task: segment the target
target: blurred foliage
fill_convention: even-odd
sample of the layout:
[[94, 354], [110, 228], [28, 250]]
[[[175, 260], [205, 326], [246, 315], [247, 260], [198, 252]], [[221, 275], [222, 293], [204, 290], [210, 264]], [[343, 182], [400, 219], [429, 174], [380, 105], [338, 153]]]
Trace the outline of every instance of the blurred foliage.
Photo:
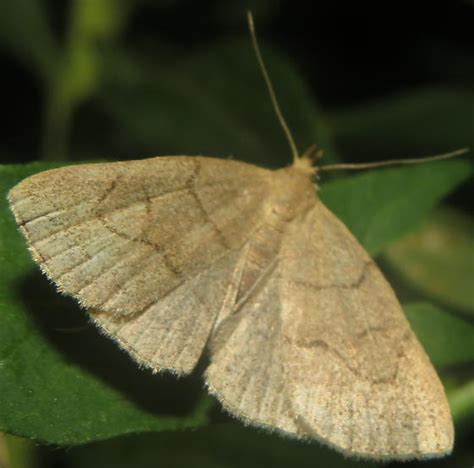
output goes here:
[[428, 303], [413, 303], [405, 306], [405, 312], [413, 328], [422, 344], [429, 355], [434, 365], [438, 368], [446, 368], [457, 365], [468, 364], [474, 362], [474, 348], [472, 344], [474, 341], [474, 323], [454, 316]]
[[377, 160], [400, 157], [413, 157], [418, 155], [437, 154], [457, 148], [474, 148], [474, 91], [463, 88], [453, 88], [432, 87], [403, 93], [398, 93], [383, 100], [378, 100], [362, 107], [355, 107], [336, 113], [329, 119], [340, 149], [346, 152], [351, 152], [354, 157], [366, 159], [367, 153], [377, 155]]
[[464, 214], [453, 209], [444, 208], [437, 211], [415, 231], [392, 245], [388, 251], [387, 256], [393, 267], [414, 286], [435, 299], [474, 317], [474, 290], [473, 286], [474, 270], [474, 224], [471, 218]]
[[[115, 135], [112, 147], [115, 153], [124, 156], [134, 151], [150, 155], [160, 147], [160, 154], [200, 154], [229, 157], [249, 161], [258, 161], [265, 166], [276, 167], [288, 164], [289, 160], [288, 146], [276, 120], [261, 78], [255, 65], [255, 57], [247, 41], [230, 42], [195, 52], [190, 58], [180, 50], [154, 51], [152, 56], [142, 57], [138, 60], [126, 53], [109, 57], [107, 83], [99, 97], [104, 110], [118, 131]], [[286, 60], [266, 48], [265, 55], [274, 74], [280, 100], [285, 108], [290, 110], [288, 117], [297, 139], [306, 147], [317, 141], [330, 151], [330, 139], [323, 121], [319, 116], [306, 85]], [[232, 71], [238, 69], [238, 79]], [[175, 135], [184, 135], [180, 140]]]
[[[2, 194], [23, 177], [46, 168], [84, 159], [127, 159], [162, 154], [203, 154], [240, 159], [275, 168], [290, 163], [289, 150], [277, 123], [256, 64], [245, 24], [244, 7], [253, 9], [265, 57], [280, 101], [301, 150], [315, 142], [326, 151], [325, 160], [377, 160], [395, 157], [417, 157], [474, 145], [474, 68], [468, 35], [474, 18], [473, 2], [464, 0], [406, 7], [366, 6], [344, 2], [294, 3], [283, 1], [218, 2], [128, 0], [3, 0], [0, 18], [0, 49], [4, 56], [4, 107], [9, 113], [0, 144], [0, 158], [7, 163], [42, 159], [30, 165], [5, 165], [0, 170]], [[203, 392], [199, 372], [180, 380], [139, 370], [126, 355], [92, 328], [74, 302], [58, 296], [33, 266], [2, 196], [0, 224], [0, 258], [3, 279], [0, 290], [0, 429], [51, 443], [72, 444], [88, 441], [97, 442], [67, 450], [33, 445], [28, 440], [8, 436], [2, 441], [12, 468], [124, 466], [274, 466], [377, 466], [350, 460], [316, 444], [304, 444], [230, 422]], [[400, 296], [409, 298], [404, 310], [444, 380], [457, 428], [455, 454], [444, 460], [428, 462], [430, 467], [474, 466], [474, 360], [472, 354], [473, 271], [472, 219], [468, 217], [470, 161], [466, 160], [379, 171], [333, 180], [328, 175], [318, 182], [323, 200], [345, 222], [372, 254], [384, 253], [383, 262]], [[463, 188], [449, 199], [458, 208], [444, 208], [430, 216], [430, 210], [464, 181]], [[126, 436], [99, 442], [111, 436], [145, 431], [165, 431], [154, 434]], [[428, 465], [408, 462], [405, 467]]]
[[0, 458], [0, 466], [3, 468], [29, 468], [37, 466], [37, 453], [33, 444], [29, 439], [22, 438], [3, 433], [3, 446], [5, 450], [5, 454], [6, 458]]
[[323, 200], [333, 212], [341, 218], [372, 255], [379, 254], [389, 243], [418, 226], [423, 218], [442, 198], [471, 174], [471, 165], [466, 161], [458, 160], [412, 166], [406, 171], [406, 167], [394, 169], [374, 171], [351, 177], [350, 181], [341, 179], [324, 184], [321, 195]]
[[[98, 43], [113, 39], [118, 32], [127, 11], [126, 3], [115, 0], [76, 0], [71, 3], [68, 28], [63, 44], [57, 44], [50, 29], [40, 0], [5, 0], [2, 4], [3, 13], [0, 20], [0, 37], [5, 45], [21, 59], [41, 80], [45, 97], [43, 131], [43, 159], [63, 159], [67, 157], [67, 144], [73, 111], [81, 102], [93, 94], [99, 85], [102, 74], [102, 62]], [[21, 25], [21, 30], [17, 30], [17, 25]]]

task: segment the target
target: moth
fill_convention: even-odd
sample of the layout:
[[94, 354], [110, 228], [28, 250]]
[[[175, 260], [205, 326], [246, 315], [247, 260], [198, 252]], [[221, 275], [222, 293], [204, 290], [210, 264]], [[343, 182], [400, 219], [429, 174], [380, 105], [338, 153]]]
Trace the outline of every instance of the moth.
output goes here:
[[377, 459], [402, 459], [436, 457], [449, 453], [453, 445], [453, 422], [442, 384], [403, 313], [396, 295], [374, 262], [340, 220], [323, 205], [316, 192], [313, 177], [321, 168], [316, 167], [309, 151], [300, 156], [280, 109], [259, 50], [250, 15], [249, 22], [257, 55], [276, 110], [295, 157], [292, 166], [273, 171], [242, 162], [204, 157], [163, 157], [123, 162], [77, 165], [38, 173], [22, 181], [9, 192], [9, 204], [35, 261], [62, 293], [73, 297], [90, 312], [91, 319], [139, 363], [156, 371], [168, 370], [180, 375], [190, 373], [206, 349], [210, 362], [204, 376], [208, 388], [228, 412], [246, 422], [303, 439], [316, 439], [348, 455]]

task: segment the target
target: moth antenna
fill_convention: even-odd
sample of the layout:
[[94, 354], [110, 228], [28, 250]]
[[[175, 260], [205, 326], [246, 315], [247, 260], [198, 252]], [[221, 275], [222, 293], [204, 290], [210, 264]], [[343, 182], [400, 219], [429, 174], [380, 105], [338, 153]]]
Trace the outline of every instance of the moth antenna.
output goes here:
[[292, 153], [294, 164], [301, 158], [294, 139], [282, 112], [275, 93], [273, 85], [270, 78], [265, 64], [262, 57], [256, 35], [253, 17], [252, 13], [248, 10], [247, 14], [248, 24], [252, 40], [253, 46], [259, 65], [261, 71], [277, 118], [284, 132]]
[[317, 171], [323, 171], [342, 170], [346, 169], [353, 170], [358, 170], [381, 167], [385, 166], [400, 165], [422, 164], [423, 163], [453, 158], [468, 152], [470, 148], [463, 148], [450, 152], [425, 158], [405, 159], [399, 159], [368, 163], [342, 163], [319, 166]]

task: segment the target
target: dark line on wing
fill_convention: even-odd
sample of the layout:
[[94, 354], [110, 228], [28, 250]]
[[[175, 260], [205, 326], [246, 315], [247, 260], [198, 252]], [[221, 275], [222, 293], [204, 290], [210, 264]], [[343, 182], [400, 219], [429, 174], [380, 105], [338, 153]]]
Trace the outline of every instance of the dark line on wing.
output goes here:
[[173, 263], [165, 250], [161, 246], [142, 237], [138, 238], [136, 237], [130, 236], [126, 233], [118, 231], [113, 227], [108, 224], [102, 217], [98, 217], [98, 221], [100, 221], [104, 228], [108, 230], [123, 239], [125, 239], [131, 242], [135, 242], [143, 244], [149, 247], [158, 253], [162, 255], [165, 266], [174, 274], [179, 277], [183, 275], [183, 272], [175, 265]]
[[[90, 210], [94, 217], [85, 218], [76, 223], [71, 224], [60, 228], [53, 232], [48, 233], [45, 237], [33, 240], [36, 242], [42, 242], [55, 235], [62, 232], [65, 233], [71, 229], [91, 221], [95, 221], [97, 217], [111, 214], [123, 209], [127, 209], [136, 204], [142, 203], [146, 203], [147, 199], [140, 200], [137, 200], [129, 204], [111, 209], [111, 210], [103, 212], [99, 214], [96, 210]], [[149, 200], [153, 201], [170, 194], [188, 190], [188, 186], [184, 186], [153, 196], [149, 197]], [[57, 209], [50, 212], [50, 213], [57, 212], [60, 214], [74, 208], [76, 205], [72, 205], [65, 208]], [[214, 182], [212, 183], [205, 184], [201, 187], [205, 187], [215, 185], [220, 185], [220, 182]], [[24, 224], [28, 224], [37, 218], [32, 219], [24, 222]], [[48, 215], [47, 214], [41, 216]]]
[[[175, 285], [158, 298], [152, 300], [139, 311], [132, 314], [127, 314], [126, 317], [131, 319], [146, 312], [151, 307], [164, 299], [189, 281], [194, 279], [204, 273], [208, 271], [217, 263], [233, 252], [240, 250], [244, 246], [239, 246], [238, 248], [232, 249], [227, 250], [223, 255], [217, 258], [203, 269], [198, 271], [194, 274], [185, 278], [177, 284]], [[99, 310], [99, 313], [106, 313], [109, 311]]]
[[[143, 259], [135, 266], [135, 272], [131, 275], [127, 276], [120, 284], [115, 286], [116, 290], [110, 294], [98, 305], [95, 307], [101, 308], [102, 307], [120, 293], [126, 286], [134, 281], [136, 277], [140, 275], [149, 265], [159, 261], [163, 258], [157, 258], [153, 256], [163, 254], [160, 252], [154, 252], [154, 255], [149, 255], [145, 260], [147, 262], [143, 263]], [[176, 278], [181, 278], [181, 277], [175, 274]], [[166, 268], [167, 266], [165, 262], [163, 262], [165, 264]], [[96, 278], [97, 280], [100, 276]]]
[[357, 289], [362, 285], [365, 280], [368, 270], [369, 266], [373, 265], [372, 259], [365, 262], [362, 270], [358, 278], [354, 281], [346, 284], [340, 283], [321, 285], [315, 284], [307, 281], [290, 279], [288, 281], [298, 285], [305, 286], [317, 291], [321, 290], [330, 289]]
[[[316, 339], [306, 343], [297, 343], [296, 346], [307, 349], [316, 348], [320, 348], [334, 355], [346, 366], [348, 370], [361, 379], [371, 382], [373, 384], [382, 384], [396, 381], [400, 368], [400, 358], [404, 356], [405, 354], [404, 346], [401, 346], [396, 355], [397, 359], [397, 366], [392, 377], [387, 377], [375, 379], [371, 379], [362, 374], [358, 369], [351, 365], [347, 358], [340, 353], [337, 349], [329, 345], [325, 340], [320, 339]], [[401, 338], [399, 343], [404, 344], [410, 336], [410, 332], [408, 330]], [[372, 327], [371, 329], [375, 330], [379, 327]], [[291, 343], [294, 341], [290, 340], [288, 341]]]
[[99, 205], [106, 200], [109, 196], [115, 189], [121, 176], [119, 175], [114, 178], [111, 182], [111, 183], [105, 190], [99, 199], [97, 203], [97, 205]]
[[226, 249], [230, 249], [230, 245], [226, 239], [222, 231], [211, 218], [209, 214], [205, 208], [201, 199], [196, 189], [196, 180], [198, 179], [201, 169], [201, 165], [200, 161], [196, 159], [193, 164], [195, 164], [193, 173], [186, 183], [190, 193], [196, 202], [198, 208], [206, 222], [212, 226], [214, 231], [216, 234], [218, 239], [222, 246]]

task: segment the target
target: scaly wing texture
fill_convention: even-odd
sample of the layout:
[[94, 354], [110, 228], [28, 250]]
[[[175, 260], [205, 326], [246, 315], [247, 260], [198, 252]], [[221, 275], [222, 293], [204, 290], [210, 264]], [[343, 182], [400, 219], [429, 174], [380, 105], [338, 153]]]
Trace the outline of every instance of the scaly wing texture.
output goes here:
[[262, 282], [261, 288], [248, 298], [241, 308], [221, 323], [212, 337], [210, 348], [211, 362], [206, 372], [205, 377], [209, 391], [219, 399], [226, 410], [248, 423], [281, 430], [290, 433], [296, 433], [297, 427], [291, 415], [289, 402], [286, 391], [286, 380], [282, 363], [284, 359], [281, 343], [282, 329], [279, 291], [278, 268], [274, 269]]
[[344, 452], [374, 458], [423, 458], [450, 453], [453, 443], [452, 419], [442, 385], [428, 358], [411, 329], [391, 288], [378, 269], [348, 230], [322, 203], [317, 203], [304, 219], [291, 225], [281, 249], [282, 275], [280, 294], [283, 329], [282, 343], [283, 363], [288, 383], [287, 392], [299, 434], [320, 439]]
[[35, 260], [61, 291], [76, 298], [82, 305], [93, 311], [93, 318], [140, 361], [154, 368], [171, 368], [181, 372], [189, 372], [199, 357], [225, 298], [239, 253], [260, 221], [263, 202], [267, 197], [269, 172], [244, 163], [200, 157], [161, 157], [138, 161], [72, 166], [37, 174], [21, 182], [9, 192], [9, 202]]
[[442, 386], [432, 366], [409, 326], [392, 290], [374, 263], [343, 224], [318, 201], [310, 211], [292, 221], [283, 234], [279, 244], [272, 252], [266, 252], [267, 265], [273, 265], [267, 272], [261, 267], [260, 283], [239, 307], [218, 325], [211, 342], [211, 363], [205, 375], [210, 391], [219, 398], [228, 411], [250, 423], [269, 427], [304, 438], [315, 438], [345, 453], [375, 459], [404, 459], [440, 456], [450, 451], [453, 443], [453, 428], [449, 409]]
[[[10, 203], [36, 261], [60, 289], [91, 309], [95, 320], [139, 361], [155, 369], [170, 368], [183, 373], [192, 370], [211, 332], [211, 362], [205, 374], [208, 386], [230, 412], [250, 422], [302, 437], [319, 439], [341, 451], [370, 458], [424, 458], [449, 453], [453, 442], [452, 420], [441, 383], [410, 328], [392, 290], [370, 258], [341, 222], [314, 198], [308, 177], [292, 169], [273, 173], [241, 163], [203, 158], [182, 157], [74, 167], [41, 173], [22, 182], [10, 192]], [[309, 197], [306, 208], [301, 204]]]
[[234, 307], [228, 307], [226, 316], [221, 316], [212, 334], [209, 346], [211, 361], [205, 375], [209, 391], [216, 396], [230, 413], [243, 419], [248, 423], [279, 429], [291, 433], [296, 433], [297, 427], [290, 413], [290, 407], [286, 392], [286, 380], [282, 363], [284, 359], [281, 343], [282, 331], [280, 289], [281, 264], [278, 260], [285, 222], [280, 222], [272, 225], [267, 219], [252, 238], [240, 263], [239, 281], [234, 283], [235, 296], [233, 299]]

